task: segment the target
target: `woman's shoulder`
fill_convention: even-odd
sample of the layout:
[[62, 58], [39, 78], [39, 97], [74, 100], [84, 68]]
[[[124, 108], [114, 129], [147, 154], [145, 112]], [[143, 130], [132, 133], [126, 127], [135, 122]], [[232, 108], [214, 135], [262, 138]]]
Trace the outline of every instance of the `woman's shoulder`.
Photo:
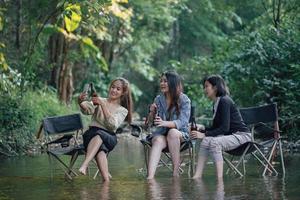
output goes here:
[[161, 99], [166, 97], [161, 93], [159, 94], [153, 99], [156, 100]]
[[180, 95], [180, 99], [185, 102], [190, 102], [190, 100], [188, 96], [186, 94], [182, 93]]
[[225, 96], [221, 96], [220, 99], [220, 103], [225, 104], [234, 104], [234, 102], [230, 96], [226, 95]]

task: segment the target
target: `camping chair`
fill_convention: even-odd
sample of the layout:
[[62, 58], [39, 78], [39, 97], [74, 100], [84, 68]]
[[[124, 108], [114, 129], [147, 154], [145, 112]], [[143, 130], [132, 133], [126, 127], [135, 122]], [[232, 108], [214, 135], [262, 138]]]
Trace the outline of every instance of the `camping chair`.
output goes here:
[[[79, 155], [84, 154], [84, 149], [82, 144], [80, 145], [78, 141], [78, 136], [83, 133], [83, 126], [80, 114], [71, 114], [71, 115], [48, 117], [43, 119], [38, 136], [39, 137], [42, 130], [43, 130], [45, 137], [46, 141], [45, 145], [51, 167], [51, 177], [52, 175], [52, 158], [56, 159], [61, 165], [66, 177], [71, 180], [73, 176], [77, 176], [77, 173], [72, 169]], [[61, 157], [65, 155], [72, 156], [67, 164]]]
[[[141, 143], [142, 143], [144, 150], [144, 155], [146, 167], [146, 170], [148, 170], [148, 167], [149, 153], [152, 146], [150, 139], [149, 141], [149, 136], [150, 136], [154, 127], [145, 125], [145, 123], [142, 123], [138, 124], [131, 124], [131, 135], [132, 135], [139, 138]], [[180, 162], [179, 172], [181, 173], [185, 172], [181, 166], [189, 165], [188, 166], [188, 174], [191, 178], [194, 172], [195, 160], [195, 143], [194, 143], [189, 139], [187, 140], [182, 142], [180, 148], [180, 150], [181, 154], [184, 154], [187, 150], [189, 155], [181, 155], [181, 164]], [[163, 149], [162, 154], [158, 167], [164, 166], [168, 168], [168, 169], [172, 171], [171, 162], [171, 156], [167, 147]], [[195, 111], [195, 107], [191, 105], [191, 117]], [[191, 118], [190, 116], [190, 120], [191, 122]]]
[[[240, 112], [244, 121], [248, 126], [251, 130], [252, 136], [252, 141], [244, 144], [232, 150], [225, 152], [233, 156], [240, 156], [240, 159], [235, 166], [232, 161], [224, 157], [225, 162], [229, 165], [229, 167], [241, 176], [246, 173], [244, 162], [245, 156], [249, 154], [253, 155], [255, 159], [259, 161], [259, 162], [264, 168], [262, 175], [265, 176], [267, 171], [271, 174], [279, 175], [273, 163], [273, 160], [278, 152], [279, 151], [283, 177], [285, 174], [285, 168], [283, 156], [282, 146], [280, 132], [278, 122], [278, 118], [277, 103], [262, 106], [245, 108], [240, 109]], [[243, 167], [243, 174], [238, 170], [238, 166], [242, 163]], [[267, 151], [265, 152], [265, 148]]]

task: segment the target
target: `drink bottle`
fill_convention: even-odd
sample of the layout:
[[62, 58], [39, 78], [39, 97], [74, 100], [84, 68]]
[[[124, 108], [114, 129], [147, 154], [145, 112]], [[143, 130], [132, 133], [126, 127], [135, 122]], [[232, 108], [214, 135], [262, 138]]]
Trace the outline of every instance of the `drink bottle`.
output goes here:
[[95, 89], [95, 87], [93, 83], [90, 83], [91, 92], [91, 96], [94, 97], [98, 97], [97, 93]]

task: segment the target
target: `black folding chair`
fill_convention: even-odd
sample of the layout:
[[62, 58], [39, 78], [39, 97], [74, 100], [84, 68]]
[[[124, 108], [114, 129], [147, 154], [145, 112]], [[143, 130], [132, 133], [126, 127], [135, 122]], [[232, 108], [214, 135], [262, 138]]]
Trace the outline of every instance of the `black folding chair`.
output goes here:
[[[278, 175], [278, 172], [275, 168], [273, 161], [276, 155], [279, 153], [283, 177], [285, 174], [285, 168], [282, 147], [281, 139], [279, 127], [278, 122], [278, 118], [277, 103], [262, 106], [245, 108], [240, 109], [240, 112], [244, 121], [249, 127], [251, 129], [252, 137], [252, 141], [244, 144], [232, 150], [225, 152], [233, 156], [240, 156], [239, 161], [235, 164], [230, 160], [224, 157], [225, 162], [229, 165], [229, 167], [241, 176], [245, 175], [246, 172], [244, 162], [245, 156], [249, 154], [253, 155], [255, 159], [259, 161], [259, 162], [264, 168], [262, 175], [265, 176], [267, 171], [272, 175], [273, 174]], [[243, 168], [243, 172], [242, 174], [238, 168], [242, 162]]]
[[[72, 114], [71, 115], [48, 117], [43, 119], [40, 129], [40, 133], [43, 130], [46, 139], [45, 148], [48, 155], [51, 168], [51, 177], [52, 175], [52, 158], [56, 159], [61, 165], [63, 171], [64, 171], [65, 175], [68, 179], [72, 179], [73, 176], [77, 176], [77, 173], [72, 169], [79, 155], [84, 154], [84, 150], [83, 145], [78, 143], [78, 136], [83, 133], [83, 126], [80, 114]], [[67, 164], [61, 157], [65, 155], [72, 156]]]
[[[180, 147], [181, 157], [181, 161], [179, 169], [180, 174], [184, 173], [183, 165], [184, 166], [188, 166], [188, 176], [192, 176], [194, 172], [194, 156], [193, 154], [194, 152], [191, 140], [187, 140], [183, 142], [182, 142]], [[139, 138], [142, 145], [143, 145], [144, 151], [144, 156], [145, 160], [146, 170], [148, 169], [149, 153], [152, 146], [151, 142], [149, 139], [149, 137], [151, 133], [149, 130], [145, 129], [145, 126], [137, 124], [131, 124], [131, 135], [132, 135]], [[163, 155], [161, 156], [160, 161], [158, 167], [166, 167], [170, 170], [172, 171], [171, 162], [171, 156], [168, 150], [168, 148], [164, 148], [162, 152]], [[184, 155], [184, 154], [187, 150], [188, 151], [188, 155]]]

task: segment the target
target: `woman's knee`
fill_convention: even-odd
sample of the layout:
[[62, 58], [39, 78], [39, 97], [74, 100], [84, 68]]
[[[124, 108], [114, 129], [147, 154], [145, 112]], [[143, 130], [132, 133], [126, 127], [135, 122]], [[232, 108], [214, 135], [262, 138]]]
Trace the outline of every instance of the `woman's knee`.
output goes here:
[[107, 154], [103, 151], [99, 151], [101, 152], [98, 152], [96, 156], [97, 156], [98, 159], [102, 159], [107, 157]]
[[200, 148], [209, 148], [210, 146], [210, 144], [212, 137], [204, 137], [202, 141], [201, 140]]
[[157, 136], [153, 138], [152, 141], [152, 146], [166, 146], [166, 138], [163, 136]]
[[181, 132], [176, 129], [170, 129], [168, 132], [167, 137], [167, 141], [177, 140], [181, 140], [179, 139], [183, 136], [181, 136]]
[[210, 148], [212, 152], [213, 153], [222, 153], [222, 148], [218, 138], [215, 138], [213, 137], [210, 142]]

